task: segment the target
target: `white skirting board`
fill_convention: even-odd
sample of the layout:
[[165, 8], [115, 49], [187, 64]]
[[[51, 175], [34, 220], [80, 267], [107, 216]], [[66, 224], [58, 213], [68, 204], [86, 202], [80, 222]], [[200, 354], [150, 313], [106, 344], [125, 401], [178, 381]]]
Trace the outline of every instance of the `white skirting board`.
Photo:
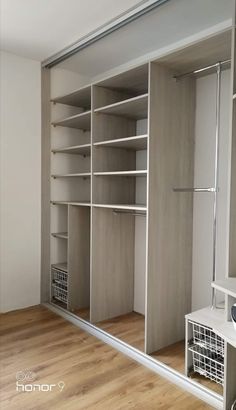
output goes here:
[[78, 327], [119, 351], [140, 364], [153, 371], [157, 374], [165, 378], [169, 381], [175, 384], [187, 392], [192, 394], [217, 409], [223, 409], [223, 397], [219, 395], [172, 369], [166, 365], [131, 346], [91, 324], [82, 319], [80, 319], [75, 315], [53, 304], [45, 303], [44, 306], [55, 313], [61, 316]]

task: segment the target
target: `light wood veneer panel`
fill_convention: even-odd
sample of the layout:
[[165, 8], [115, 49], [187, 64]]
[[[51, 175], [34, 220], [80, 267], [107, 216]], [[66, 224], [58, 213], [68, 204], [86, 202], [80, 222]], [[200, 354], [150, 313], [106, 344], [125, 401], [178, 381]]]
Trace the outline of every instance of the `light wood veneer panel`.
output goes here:
[[92, 247], [93, 251], [92, 260], [91, 306], [91, 322], [97, 322], [131, 312], [133, 308], [134, 265], [134, 217], [130, 215], [115, 215], [111, 209], [93, 208]]
[[90, 301], [90, 207], [84, 207], [69, 205], [68, 230], [68, 297], [68, 306], [70, 310], [85, 308], [89, 307]]
[[193, 80], [189, 78], [176, 82], [173, 78], [173, 73], [163, 66], [153, 63], [150, 67], [150, 129], [149, 152], [149, 197], [148, 234], [148, 269], [147, 284], [146, 351], [149, 353], [184, 339], [184, 317], [191, 309], [192, 238], [192, 224], [193, 202], [191, 193], [173, 193], [173, 187], [188, 186], [193, 186], [194, 127], [195, 101], [195, 86]]

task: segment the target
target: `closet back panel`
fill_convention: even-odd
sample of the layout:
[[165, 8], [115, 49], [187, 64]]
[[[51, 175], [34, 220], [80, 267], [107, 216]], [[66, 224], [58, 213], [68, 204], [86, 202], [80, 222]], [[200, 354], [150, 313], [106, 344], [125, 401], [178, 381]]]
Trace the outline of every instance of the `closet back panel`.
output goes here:
[[92, 248], [93, 252], [92, 257], [91, 308], [91, 322], [97, 322], [128, 313], [133, 311], [134, 290], [134, 216], [121, 214], [115, 214], [111, 209], [93, 208], [93, 213], [92, 218], [93, 222], [92, 231]]

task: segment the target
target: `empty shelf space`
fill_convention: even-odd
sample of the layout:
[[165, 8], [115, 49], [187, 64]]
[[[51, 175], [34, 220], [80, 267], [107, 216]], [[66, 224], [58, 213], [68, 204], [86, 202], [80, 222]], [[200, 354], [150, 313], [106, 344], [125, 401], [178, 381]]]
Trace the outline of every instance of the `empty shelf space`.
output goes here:
[[128, 99], [112, 104], [99, 108], [95, 109], [95, 112], [98, 113], [109, 114], [114, 115], [121, 116], [133, 119], [140, 119], [147, 118], [148, 95], [147, 93], [142, 95]]
[[51, 99], [52, 102], [57, 103], [73, 106], [90, 108], [91, 104], [91, 86], [85, 86], [71, 93], [64, 95]]
[[52, 263], [52, 268], [54, 268], [58, 270], [60, 270], [66, 273], [68, 272], [68, 266], [66, 262], [61, 263], [53, 264]]
[[52, 236], [56, 238], [63, 239], [68, 239], [68, 233], [66, 232], [61, 232], [57, 233], [52, 233]]
[[90, 130], [91, 126], [91, 111], [87, 111], [80, 113], [54, 122], [52, 122], [53, 127], [54, 126], [62, 126], [72, 128], [87, 130]]
[[84, 206], [89, 206], [87, 207], [91, 206], [91, 203], [87, 201], [51, 201], [51, 204], [54, 205], [67, 205]]
[[69, 174], [53, 174], [52, 177], [55, 178], [63, 178], [78, 177], [82, 177], [86, 178], [91, 176], [91, 173], [73, 173]]
[[236, 278], [229, 278], [222, 280], [218, 280], [214, 282], [212, 282], [212, 287], [234, 298], [236, 298]]
[[147, 209], [146, 205], [138, 204], [93, 204], [94, 207], [107, 208], [117, 210], [137, 211], [140, 211], [145, 213], [147, 210]]
[[132, 176], [134, 177], [141, 176], [145, 177], [147, 174], [147, 170], [134, 170], [130, 171], [114, 171], [98, 172], [94, 172], [93, 175], [96, 176]]
[[58, 149], [52, 149], [52, 153], [59, 153], [72, 154], [76, 154], [86, 156], [90, 155], [91, 151], [91, 144], [82, 144], [84, 145], [80, 145], [74, 146], [66, 147]]
[[147, 139], [148, 135], [146, 133], [145, 135], [135, 136], [117, 139], [115, 139], [104, 141], [94, 143], [93, 145], [97, 147], [104, 147], [121, 148], [138, 151], [139, 150], [146, 150], [147, 148]]

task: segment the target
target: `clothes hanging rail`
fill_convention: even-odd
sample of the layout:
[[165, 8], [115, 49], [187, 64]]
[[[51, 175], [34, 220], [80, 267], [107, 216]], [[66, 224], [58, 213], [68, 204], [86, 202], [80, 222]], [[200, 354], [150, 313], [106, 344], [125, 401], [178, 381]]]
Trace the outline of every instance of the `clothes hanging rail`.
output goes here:
[[191, 188], [192, 187], [187, 188], [187, 187], [185, 188], [173, 188], [173, 191], [176, 192], [187, 192], [200, 193], [209, 192], [213, 193], [217, 190], [213, 187], [203, 188], [198, 187], [200, 188], [195, 187]]
[[146, 214], [147, 213], [139, 211], [125, 210], [117, 209], [113, 209], [113, 212], [115, 215], [120, 214], [124, 214], [136, 216], [144, 216], [145, 218]]
[[186, 77], [197, 74], [207, 71], [215, 69], [217, 69], [217, 67], [220, 63], [221, 67], [223, 66], [226, 66], [231, 64], [231, 59], [227, 59], [227, 60], [222, 61], [214, 63], [214, 64], [203, 67], [193, 71], [178, 75], [176, 75], [173, 77], [177, 80], [179, 80]]

